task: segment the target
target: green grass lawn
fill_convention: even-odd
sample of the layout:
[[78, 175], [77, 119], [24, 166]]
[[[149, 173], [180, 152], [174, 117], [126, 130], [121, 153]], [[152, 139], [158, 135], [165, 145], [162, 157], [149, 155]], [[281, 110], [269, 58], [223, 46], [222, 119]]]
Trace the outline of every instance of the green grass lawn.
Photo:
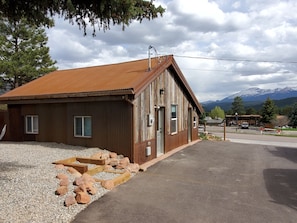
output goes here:
[[284, 129], [280, 129], [283, 131], [297, 131], [297, 128], [286, 128]]

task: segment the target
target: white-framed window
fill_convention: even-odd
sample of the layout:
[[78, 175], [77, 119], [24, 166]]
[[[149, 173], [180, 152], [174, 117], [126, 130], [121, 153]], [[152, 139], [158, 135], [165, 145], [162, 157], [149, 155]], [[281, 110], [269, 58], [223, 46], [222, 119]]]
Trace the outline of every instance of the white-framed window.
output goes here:
[[178, 123], [177, 116], [178, 118], [177, 114], [178, 116], [177, 111], [177, 105], [171, 105], [171, 115], [170, 130], [171, 134], [176, 134], [178, 130], [178, 125], [177, 125]]
[[197, 128], [197, 119], [195, 115], [193, 118], [193, 128]]
[[77, 137], [91, 137], [92, 135], [92, 120], [91, 116], [75, 116], [74, 119], [74, 136]]
[[38, 120], [38, 116], [36, 115], [26, 115], [25, 118], [25, 132], [28, 134], [38, 134], [39, 128]]

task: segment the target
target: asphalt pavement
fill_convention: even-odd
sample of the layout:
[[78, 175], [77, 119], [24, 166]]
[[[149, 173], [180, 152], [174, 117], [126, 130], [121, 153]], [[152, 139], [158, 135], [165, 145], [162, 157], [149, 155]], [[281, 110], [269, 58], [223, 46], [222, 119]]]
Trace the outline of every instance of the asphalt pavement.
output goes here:
[[278, 133], [275, 131], [260, 131], [259, 128], [242, 129], [234, 127], [227, 127], [224, 131], [224, 127], [208, 126], [207, 131], [211, 134], [221, 137], [223, 139], [233, 142], [249, 144], [271, 145], [276, 146], [283, 146], [293, 148], [297, 148], [297, 132], [291, 131], [282, 131]]
[[236, 143], [228, 141], [202, 141], [177, 152], [148, 168], [146, 172], [140, 172], [129, 181], [117, 187], [98, 200], [92, 203], [87, 208], [77, 215], [73, 223], [95, 222], [104, 223], [150, 223], [154, 222], [187, 223], [211, 223], [220, 222], [233, 223], [244, 222], [263, 223], [296, 222], [297, 216], [297, 148], [282, 146]]

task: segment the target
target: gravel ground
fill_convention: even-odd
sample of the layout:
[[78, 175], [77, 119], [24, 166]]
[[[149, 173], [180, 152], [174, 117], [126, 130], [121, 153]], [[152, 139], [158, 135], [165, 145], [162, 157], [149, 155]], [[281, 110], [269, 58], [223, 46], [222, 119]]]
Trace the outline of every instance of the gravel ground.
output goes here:
[[[14, 143], [0, 142], [0, 149], [0, 223], [12, 223], [22, 222], [31, 223], [35, 222], [50, 223], [63, 223], [71, 222], [78, 213], [88, 206], [81, 204], [76, 204], [69, 207], [64, 207], [65, 196], [59, 196], [55, 195], [55, 191], [58, 187], [59, 181], [55, 176], [59, 173], [66, 173], [66, 169], [58, 169], [51, 163], [55, 161], [68, 158], [75, 156], [88, 157], [100, 151], [98, 148], [89, 148], [53, 143], [37, 143], [33, 142], [27, 143]], [[91, 203], [109, 191], [101, 187], [100, 183], [95, 183], [98, 192], [91, 197]], [[100, 173], [101, 179], [109, 179], [112, 177], [107, 173]], [[69, 188], [68, 195], [73, 193], [73, 189]]]

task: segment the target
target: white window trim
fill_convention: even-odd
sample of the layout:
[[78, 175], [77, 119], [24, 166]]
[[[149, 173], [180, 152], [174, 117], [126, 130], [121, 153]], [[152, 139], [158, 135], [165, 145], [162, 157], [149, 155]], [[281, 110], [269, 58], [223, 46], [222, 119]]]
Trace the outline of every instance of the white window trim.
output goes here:
[[[39, 119], [38, 115], [26, 115], [25, 118], [25, 133], [28, 134], [38, 134], [39, 132]], [[31, 126], [32, 130], [30, 131], [28, 131], [28, 118], [30, 118]], [[34, 126], [34, 119], [35, 120], [37, 120], [37, 124], [37, 129], [34, 129], [35, 124]], [[36, 118], [38, 119], [35, 119]]]
[[171, 126], [170, 129], [170, 134], [173, 135], [174, 135], [178, 133], [178, 105], [172, 104], [171, 107], [171, 113], [172, 111], [172, 106], [175, 106], [176, 108], [176, 117], [174, 118], [172, 118], [172, 113], [171, 116], [171, 120], [170, 124], [173, 122], [171, 121], [175, 121], [175, 127], [176, 131], [175, 132], [171, 132]]
[[[92, 136], [92, 116], [74, 116], [74, 135], [75, 137], [84, 138], [91, 138]], [[91, 118], [91, 134], [90, 136], [86, 136], [85, 133], [84, 124], [85, 118]], [[77, 135], [76, 132], [76, 118], [82, 118], [82, 135]]]

